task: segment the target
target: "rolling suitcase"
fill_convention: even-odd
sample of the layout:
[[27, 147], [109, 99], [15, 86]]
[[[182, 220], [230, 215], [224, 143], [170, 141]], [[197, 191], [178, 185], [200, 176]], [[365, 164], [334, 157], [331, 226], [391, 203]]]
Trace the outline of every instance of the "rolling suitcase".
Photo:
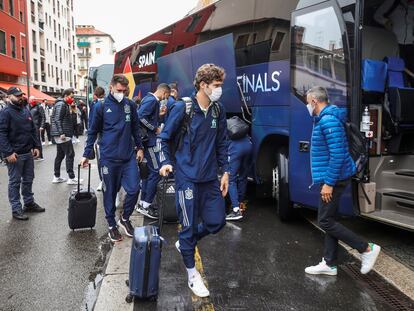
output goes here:
[[171, 178], [165, 177], [158, 183], [157, 189], [157, 194], [156, 201], [159, 211], [159, 218], [158, 220], [159, 224], [160, 229], [163, 223], [178, 223], [178, 218], [176, 209], [175, 196], [175, 180]]
[[158, 296], [159, 274], [159, 270], [161, 257], [162, 239], [158, 233], [157, 227], [151, 225], [147, 226], [137, 227], [134, 230], [134, 238], [133, 236], [130, 258], [129, 280], [127, 282], [127, 286], [129, 286], [129, 293], [125, 300], [129, 303], [132, 302], [135, 297], [142, 299], [156, 300]]
[[80, 186], [80, 170], [82, 166], [78, 165], [78, 182], [77, 189], [72, 191], [69, 198], [68, 219], [69, 226], [72, 230], [84, 228], [94, 228], [96, 221], [97, 199], [95, 192], [90, 188], [91, 165], [89, 163], [88, 170], [88, 186], [87, 190], [81, 189]]

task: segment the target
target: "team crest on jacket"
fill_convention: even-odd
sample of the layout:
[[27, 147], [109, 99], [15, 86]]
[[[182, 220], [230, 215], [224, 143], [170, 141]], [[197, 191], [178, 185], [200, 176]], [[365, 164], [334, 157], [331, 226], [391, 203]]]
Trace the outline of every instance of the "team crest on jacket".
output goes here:
[[102, 168], [102, 173], [105, 175], [109, 174], [109, 172], [108, 167], [104, 166]]
[[130, 113], [130, 106], [129, 105], [125, 105], [124, 108], [125, 113], [128, 114]]
[[215, 119], [212, 119], [211, 126], [211, 128], [217, 128], [217, 119], [213, 118]]
[[125, 122], [130, 122], [130, 114], [126, 114], [125, 117]]
[[185, 190], [185, 199], [189, 200], [193, 199], [193, 193], [192, 189], [188, 188]]

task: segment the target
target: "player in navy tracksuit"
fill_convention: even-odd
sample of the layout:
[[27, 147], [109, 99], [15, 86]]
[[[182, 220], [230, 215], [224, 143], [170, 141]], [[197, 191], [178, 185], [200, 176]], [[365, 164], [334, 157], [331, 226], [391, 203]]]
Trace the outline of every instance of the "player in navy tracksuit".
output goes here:
[[244, 198], [247, 186], [247, 178], [251, 165], [252, 144], [249, 136], [246, 136], [237, 140], [230, 140], [228, 151], [229, 153], [230, 176], [229, 185], [229, 194], [231, 202], [232, 211], [227, 215], [226, 220], [238, 220], [243, 217], [239, 206]]
[[[93, 158], [93, 147], [99, 133], [100, 138], [98, 143], [100, 148], [100, 166], [103, 179], [104, 201], [105, 212], [109, 227], [109, 236], [113, 242], [122, 240], [122, 236], [118, 230], [115, 215], [116, 208], [115, 203], [117, 193], [122, 185], [126, 192], [126, 196], [124, 204], [124, 209], [118, 223], [124, 230], [127, 236], [133, 237], [133, 228], [129, 220], [139, 195], [139, 171], [136, 159], [140, 161], [143, 159], [143, 152], [139, 129], [139, 121], [137, 117], [134, 104], [128, 99], [124, 97], [124, 92], [128, 84], [128, 80], [122, 75], [114, 75], [110, 84], [111, 93], [107, 96], [103, 102], [99, 102], [94, 105], [93, 117], [90, 121], [90, 126], [88, 132], [88, 136], [83, 157], [81, 161], [82, 166], [87, 166], [89, 159]], [[135, 159], [134, 147], [138, 147], [137, 156]]]
[[[162, 148], [160, 156], [163, 165], [160, 171], [161, 176], [166, 176], [173, 171], [173, 164], [176, 183], [176, 206], [182, 228], [176, 246], [181, 253], [188, 273], [188, 284], [193, 293], [204, 298], [210, 294], [203, 282], [202, 278], [195, 268], [195, 262], [194, 258], [197, 241], [209, 234], [218, 232], [225, 225], [225, 207], [224, 198], [228, 189], [228, 172], [229, 168], [227, 152], [227, 132], [226, 117], [224, 107], [218, 103], [225, 74], [223, 69], [212, 64], [207, 64], [200, 67], [196, 73], [195, 84], [197, 92], [192, 98], [192, 107], [193, 113], [190, 125], [190, 130], [184, 133], [183, 141], [175, 153], [175, 161], [173, 162], [169, 147], [170, 142], [176, 141], [177, 136], [181, 131], [181, 125], [186, 114], [186, 104], [180, 101], [176, 102], [160, 135]], [[217, 177], [220, 169], [223, 175], [220, 183]]]
[[[156, 93], [148, 93], [148, 95], [143, 98], [138, 109], [138, 117], [142, 127], [147, 134], [147, 139], [144, 143], [145, 150], [144, 155], [146, 160], [149, 173], [147, 179], [143, 180], [142, 187], [141, 200], [139, 205], [137, 211], [144, 215], [154, 219], [158, 218], [158, 212], [156, 207], [152, 204], [155, 197], [158, 183], [160, 179], [159, 172], [160, 167], [159, 156], [159, 146], [157, 146], [157, 136], [160, 132], [160, 102], [168, 98], [170, 94], [170, 89], [168, 85], [162, 82], [157, 88]], [[164, 109], [161, 114], [165, 113]]]

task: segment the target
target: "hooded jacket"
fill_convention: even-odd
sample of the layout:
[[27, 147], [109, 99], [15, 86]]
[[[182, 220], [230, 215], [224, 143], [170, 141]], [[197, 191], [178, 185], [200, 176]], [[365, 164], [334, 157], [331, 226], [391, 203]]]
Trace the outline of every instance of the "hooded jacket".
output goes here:
[[36, 128], [33, 122], [32, 117], [29, 111], [26, 107], [20, 107], [13, 104], [10, 104], [0, 112], [0, 153], [5, 157], [7, 157], [14, 153], [21, 154], [29, 153], [33, 148], [40, 149], [40, 142], [37, 138], [36, 132]]
[[54, 106], [53, 112], [51, 118], [51, 136], [59, 136], [63, 134], [67, 137], [72, 137], [74, 134], [74, 128], [71, 114], [70, 107], [62, 98], [58, 98]]
[[[205, 115], [199, 106], [195, 97], [192, 97], [194, 112], [190, 126], [190, 133], [185, 132], [182, 145], [175, 153], [175, 162], [174, 166], [176, 178], [183, 178], [190, 181], [199, 183], [211, 181], [216, 179], [220, 169], [224, 172], [229, 172], [228, 155], [227, 125], [225, 109], [222, 104], [218, 103], [220, 108], [219, 115], [215, 115], [214, 110], [211, 105]], [[173, 164], [173, 155], [170, 154], [170, 141], [176, 141], [176, 136], [180, 131], [182, 122], [186, 113], [186, 104], [181, 101], [177, 101], [173, 105], [163, 130], [159, 136], [161, 140], [161, 147], [160, 160], [162, 165]]]
[[148, 141], [145, 143], [146, 147], [151, 147], [156, 145], [156, 130], [159, 126], [159, 121], [160, 103], [154, 94], [150, 93], [143, 98], [138, 109], [138, 116], [141, 123], [141, 126], [145, 128], [147, 132], [148, 137]]
[[335, 186], [336, 182], [347, 179], [356, 173], [356, 169], [355, 164], [349, 152], [348, 142], [344, 126], [346, 119], [346, 109], [339, 108], [334, 105], [327, 105], [321, 112], [319, 116], [314, 117], [314, 126], [312, 134], [311, 147], [311, 168], [313, 184], [326, 184], [331, 186]]

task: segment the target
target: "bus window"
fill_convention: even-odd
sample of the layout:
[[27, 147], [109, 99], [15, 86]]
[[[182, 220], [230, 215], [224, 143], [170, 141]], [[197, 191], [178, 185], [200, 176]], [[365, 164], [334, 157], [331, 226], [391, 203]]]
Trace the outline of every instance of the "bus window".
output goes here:
[[295, 13], [292, 22], [292, 54], [291, 58], [292, 66], [292, 86], [295, 94], [299, 97], [304, 100], [306, 91], [313, 86], [319, 85], [327, 88], [329, 93], [332, 95], [330, 99], [331, 103], [339, 105], [346, 105], [348, 94], [347, 86], [348, 58], [344, 44], [340, 22], [336, 13], [333, 7], [329, 6], [315, 11], [307, 9]]

